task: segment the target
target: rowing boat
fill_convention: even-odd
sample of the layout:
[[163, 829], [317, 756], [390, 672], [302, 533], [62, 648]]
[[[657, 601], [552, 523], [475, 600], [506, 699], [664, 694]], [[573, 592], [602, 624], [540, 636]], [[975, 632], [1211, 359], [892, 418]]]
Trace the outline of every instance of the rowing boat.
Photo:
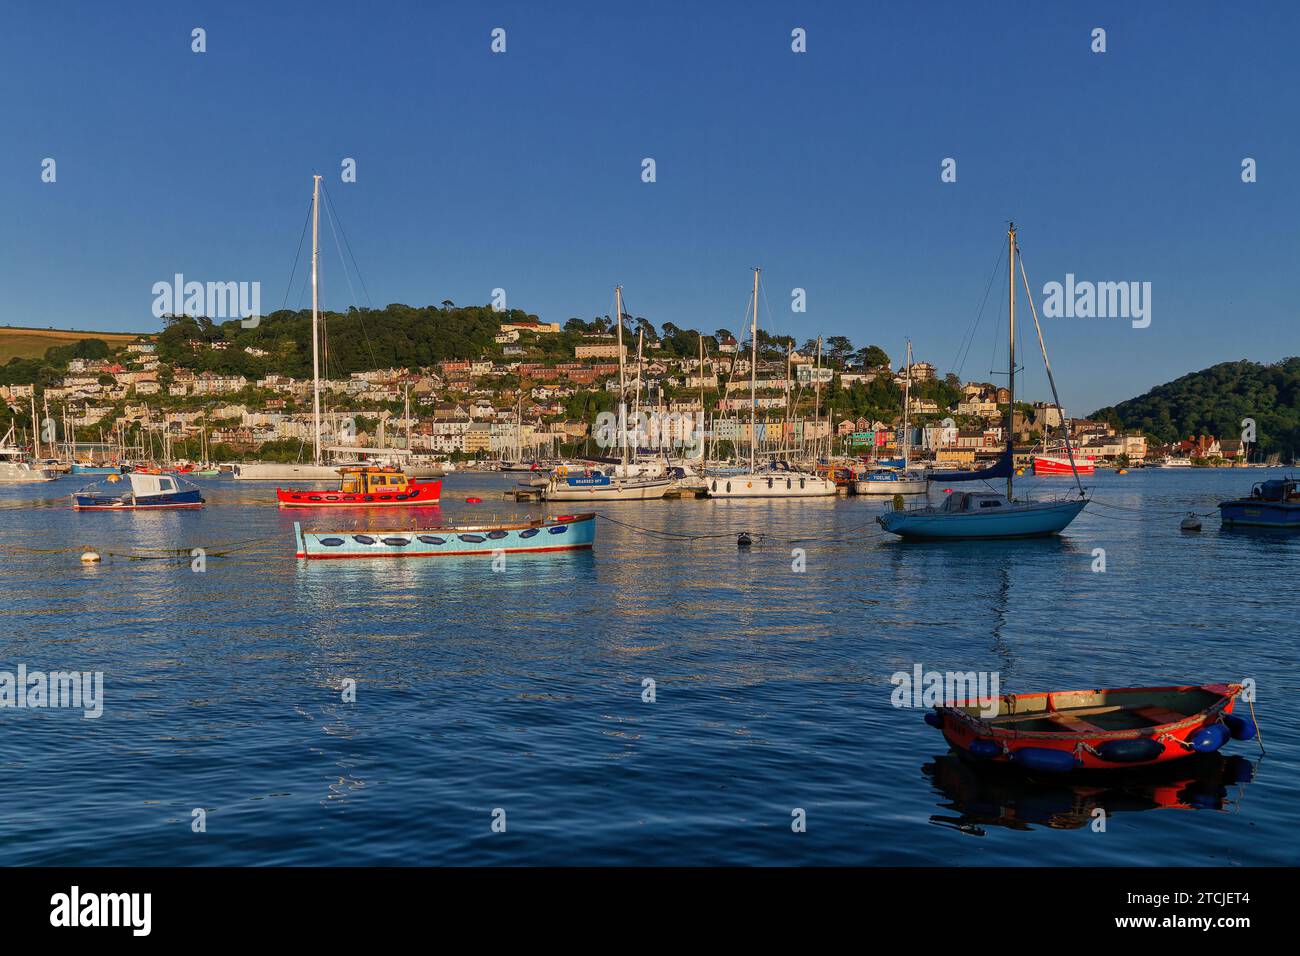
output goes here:
[[304, 531], [300, 523], [295, 522], [296, 557], [310, 559], [455, 557], [569, 551], [593, 548], [595, 533], [595, 513], [542, 518], [509, 524], [446, 526], [417, 529], [387, 530]]
[[939, 706], [924, 717], [959, 753], [979, 761], [1014, 764], [1031, 771], [1060, 772], [1146, 766], [1219, 750], [1230, 739], [1249, 740], [1257, 733], [1252, 719], [1231, 714], [1242, 688], [1241, 684], [1209, 684], [1205, 685], [1070, 691], [1001, 696], [995, 700]]

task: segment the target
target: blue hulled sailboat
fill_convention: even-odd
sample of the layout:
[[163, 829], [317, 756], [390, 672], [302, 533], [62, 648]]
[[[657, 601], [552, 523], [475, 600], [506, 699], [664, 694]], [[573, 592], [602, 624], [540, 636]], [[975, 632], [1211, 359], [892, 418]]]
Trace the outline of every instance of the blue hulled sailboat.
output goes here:
[[[884, 530], [909, 539], [949, 539], [1016, 538], [1045, 536], [1060, 533], [1084, 508], [1089, 501], [1079, 480], [1067, 426], [1063, 416], [1065, 446], [1078, 488], [1078, 498], [1041, 501], [1015, 498], [1013, 492], [1014, 470], [1015, 342], [1015, 302], [1016, 274], [1019, 255], [1015, 225], [1011, 222], [1008, 229], [1009, 267], [1009, 393], [1006, 449], [993, 465], [978, 471], [938, 473], [930, 476], [932, 482], [952, 483], [1006, 478], [1006, 492], [952, 492], [940, 506], [893, 510], [876, 518]], [[1020, 273], [1030, 305], [1052, 392], [1059, 409], [1060, 403], [1027, 278], [1021, 262]]]

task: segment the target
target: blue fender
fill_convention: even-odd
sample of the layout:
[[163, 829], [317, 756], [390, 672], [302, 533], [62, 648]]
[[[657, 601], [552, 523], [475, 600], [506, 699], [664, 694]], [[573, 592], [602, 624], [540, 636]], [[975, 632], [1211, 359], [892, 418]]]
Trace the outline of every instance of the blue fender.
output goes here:
[[1027, 747], [1012, 751], [1012, 760], [1027, 769], [1037, 771], [1058, 773], [1069, 772], [1078, 768], [1073, 753], [1068, 751], [1034, 747]]
[[998, 756], [1002, 753], [1000, 746], [992, 740], [982, 739], [975, 739], [969, 746], [968, 751], [972, 756], [980, 758], [993, 758]]
[[1227, 715], [1223, 718], [1223, 722], [1227, 727], [1233, 739], [1244, 741], [1254, 739], [1257, 734], [1257, 726], [1250, 716]]
[[1120, 763], [1148, 762], [1157, 759], [1164, 751], [1164, 745], [1149, 736], [1140, 738], [1111, 740], [1104, 743], [1098, 748], [1098, 756], [1106, 761]]
[[936, 729], [943, 730], [943, 722], [942, 715], [936, 711], [929, 711], [924, 716], [925, 723]]
[[1221, 723], [1216, 723], [1201, 728], [1188, 739], [1194, 750], [1200, 753], [1211, 753], [1217, 751], [1227, 742], [1231, 735], [1228, 727]]

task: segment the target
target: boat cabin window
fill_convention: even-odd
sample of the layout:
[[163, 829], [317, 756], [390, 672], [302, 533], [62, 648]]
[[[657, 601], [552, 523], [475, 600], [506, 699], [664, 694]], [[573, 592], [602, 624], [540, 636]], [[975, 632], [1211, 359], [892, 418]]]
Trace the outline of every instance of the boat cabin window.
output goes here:
[[173, 479], [166, 477], [160, 477], [158, 483], [158, 487], [161, 492], [168, 492], [176, 490], [176, 487]]
[[995, 508], [1001, 506], [1001, 502], [997, 500], [989, 500], [988, 499], [980, 501], [980, 508]]
[[354, 476], [345, 476], [341, 483], [340, 492], [354, 494], [360, 491], [358, 478]]

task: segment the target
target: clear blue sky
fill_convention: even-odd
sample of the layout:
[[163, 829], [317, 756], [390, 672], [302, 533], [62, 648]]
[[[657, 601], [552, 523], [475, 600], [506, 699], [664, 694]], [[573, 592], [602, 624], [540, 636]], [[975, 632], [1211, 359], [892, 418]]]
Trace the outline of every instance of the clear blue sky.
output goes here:
[[[1035, 287], [1073, 271], [1080, 279], [1153, 282], [1152, 326], [1137, 331], [1125, 320], [1049, 319], [1046, 330], [1067, 407], [1079, 414], [1223, 359], [1274, 360], [1297, 351], [1300, 238], [1300, 71], [1294, 49], [1300, 4], [1134, 3], [361, 3], [13, 3], [1, 13], [0, 324], [151, 331], [152, 284], [182, 271], [188, 279], [261, 281], [264, 312], [281, 305], [315, 170], [325, 174], [374, 303], [485, 302], [499, 285], [510, 304], [553, 322], [611, 312], [611, 285], [622, 282], [633, 313], [694, 328], [740, 327], [753, 265], [763, 265], [777, 333], [845, 335], [900, 357], [907, 335], [918, 357], [950, 370], [984, 292], [1008, 217], [1021, 223], [1024, 257]], [[326, 306], [350, 304], [326, 231]], [[988, 378], [995, 340], [982, 333], [961, 373]], [[808, 313], [790, 313], [789, 289], [807, 289]], [[1030, 391], [1042, 394], [1041, 362], [1028, 354]], [[357, 159], [358, 183], [339, 182], [342, 157]], [[1258, 183], [1240, 182], [1244, 156], [1258, 160]], [[808, 53], [790, 52], [792, 28], [807, 29]], [[957, 159], [958, 182], [940, 183], [942, 158]], [[57, 184], [40, 182], [42, 158], [57, 159]], [[190, 30], [206, 28], [208, 52], [191, 53]], [[492, 55], [489, 32], [506, 28], [507, 53]], [[1107, 29], [1107, 53], [1090, 52], [1090, 31]], [[641, 158], [655, 158], [658, 182], [641, 183]]]

